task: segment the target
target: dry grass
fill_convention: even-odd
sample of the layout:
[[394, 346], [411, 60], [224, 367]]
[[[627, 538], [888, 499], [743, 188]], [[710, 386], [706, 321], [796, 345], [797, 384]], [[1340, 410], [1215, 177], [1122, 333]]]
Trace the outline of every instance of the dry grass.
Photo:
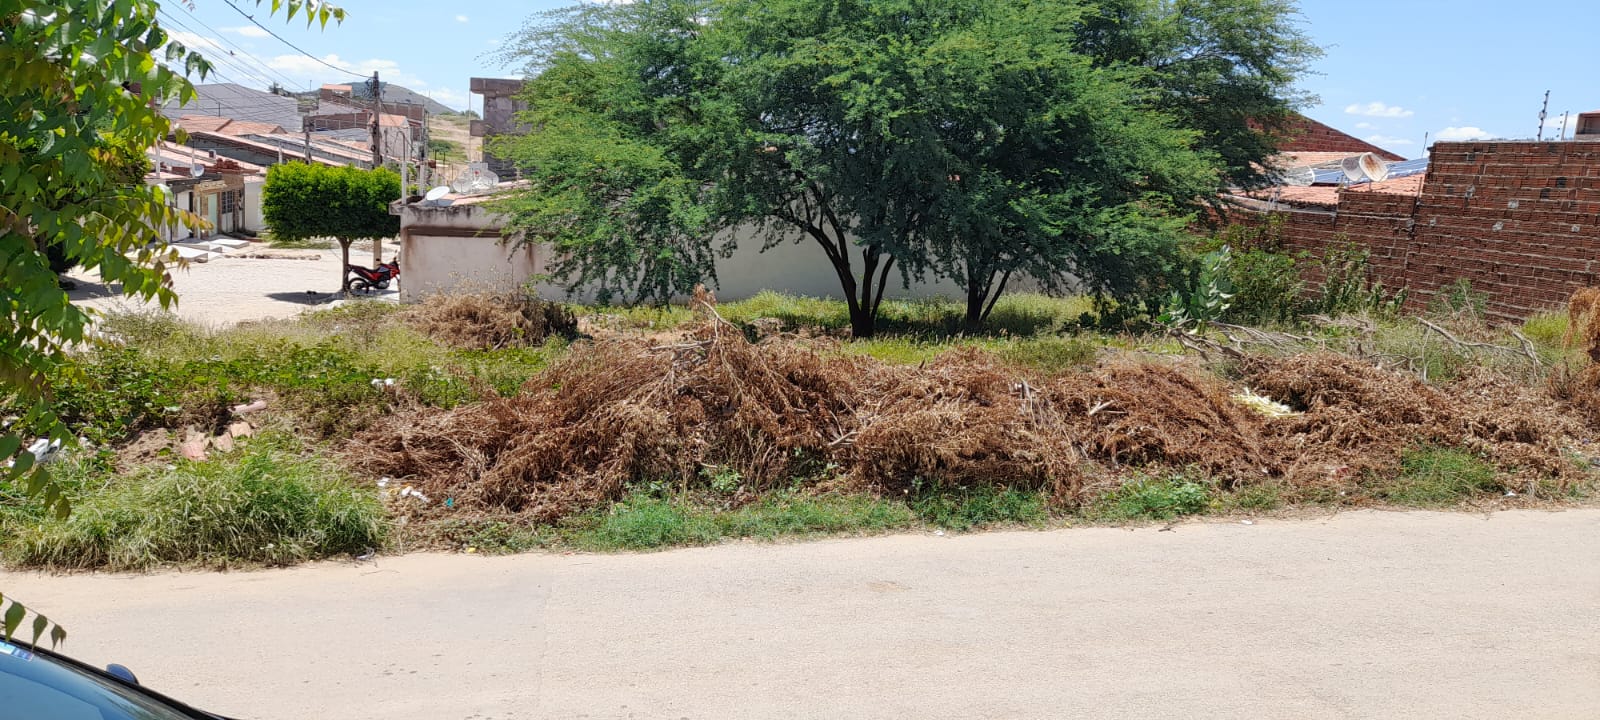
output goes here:
[[570, 336], [577, 331], [577, 320], [571, 311], [561, 304], [543, 300], [528, 294], [507, 294], [473, 293], [436, 296], [406, 313], [408, 322], [419, 331], [441, 344], [458, 349], [485, 350], [536, 346], [552, 335]]
[[457, 507], [517, 514], [548, 522], [622, 498], [631, 483], [653, 482], [690, 491], [697, 484], [736, 482], [735, 501], [801, 480], [905, 495], [921, 483], [952, 487], [1016, 487], [1044, 492], [1062, 506], [1080, 505], [1131, 473], [1173, 467], [1202, 473], [1229, 490], [1257, 485], [1288, 486], [1288, 497], [1306, 497], [1334, 487], [1360, 494], [1362, 483], [1399, 472], [1402, 454], [1419, 445], [1458, 448], [1483, 456], [1519, 491], [1541, 482], [1565, 483], [1577, 473], [1562, 451], [1580, 426], [1519, 385], [1481, 373], [1467, 373], [1445, 389], [1429, 385], [1408, 374], [1332, 353], [1248, 358], [1238, 368], [1249, 387], [1303, 412], [1278, 419], [1258, 415], [1230, 396], [1238, 390], [1195, 362], [1112, 360], [1090, 370], [1043, 375], [975, 348], [949, 352], [920, 367], [901, 366], [832, 351], [822, 342], [773, 337], [755, 344], [703, 302], [698, 327], [674, 341], [615, 336], [580, 345], [510, 398], [495, 398], [447, 411], [427, 409], [390, 417], [359, 437], [351, 449], [356, 464], [374, 473], [406, 478], [432, 496], [453, 498]]

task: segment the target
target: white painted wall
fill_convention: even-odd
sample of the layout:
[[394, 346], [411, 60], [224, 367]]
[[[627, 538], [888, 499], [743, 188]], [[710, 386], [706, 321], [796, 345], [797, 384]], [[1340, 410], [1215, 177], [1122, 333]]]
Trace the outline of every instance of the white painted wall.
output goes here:
[[258, 234], [266, 229], [263, 214], [261, 196], [262, 189], [264, 185], [265, 176], [247, 176], [244, 180], [244, 224], [243, 231], [253, 234]]
[[[545, 271], [546, 248], [529, 246], [513, 250], [498, 237], [498, 219], [477, 204], [460, 204], [442, 208], [428, 208], [412, 205], [401, 207], [402, 233], [401, 302], [416, 302], [435, 292], [479, 288], [501, 290], [516, 289]], [[810, 239], [794, 242], [802, 236], [797, 232], [789, 240], [762, 253], [764, 236], [751, 226], [734, 230], [738, 248], [731, 257], [718, 260], [715, 292], [721, 301], [745, 299], [767, 289], [803, 296], [841, 299], [844, 295], [838, 278], [820, 246]], [[891, 269], [885, 298], [965, 297], [955, 282], [941, 279], [904, 286], [898, 269]], [[538, 283], [535, 287], [542, 297], [580, 302], [592, 302], [594, 294], [582, 289], [569, 295], [561, 284]], [[860, 250], [853, 250], [853, 268], [858, 279], [862, 268]], [[473, 232], [490, 233], [482, 237], [460, 237]]]

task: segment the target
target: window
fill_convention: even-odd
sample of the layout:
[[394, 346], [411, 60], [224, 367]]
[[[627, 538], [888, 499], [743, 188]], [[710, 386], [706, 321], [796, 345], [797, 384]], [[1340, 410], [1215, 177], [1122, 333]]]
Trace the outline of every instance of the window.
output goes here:
[[236, 208], [236, 195], [237, 191], [223, 191], [220, 195], [220, 212], [226, 214], [230, 214], [234, 212]]

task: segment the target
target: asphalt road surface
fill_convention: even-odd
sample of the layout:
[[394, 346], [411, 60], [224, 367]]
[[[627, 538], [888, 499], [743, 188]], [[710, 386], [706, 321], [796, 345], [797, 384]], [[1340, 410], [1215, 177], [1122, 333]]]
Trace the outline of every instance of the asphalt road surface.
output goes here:
[[127, 663], [146, 684], [218, 712], [253, 718], [474, 718], [1600, 718], [1600, 509], [1484, 515], [1361, 512], [1314, 519], [1176, 525], [1175, 529], [1084, 529], [949, 536], [912, 535], [777, 545], [744, 544], [637, 555], [410, 556], [259, 572], [56, 577], [0, 574], [0, 586], [64, 622], [72, 633], [64, 650], [93, 663]]

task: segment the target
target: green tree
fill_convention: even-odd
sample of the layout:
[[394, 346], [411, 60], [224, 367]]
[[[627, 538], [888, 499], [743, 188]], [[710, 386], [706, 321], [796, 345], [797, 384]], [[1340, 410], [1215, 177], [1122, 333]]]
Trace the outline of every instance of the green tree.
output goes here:
[[1138, 84], [1152, 91], [1144, 95], [1141, 105], [1175, 118], [1179, 125], [1200, 132], [1198, 147], [1213, 153], [1222, 163], [1224, 184], [1252, 188], [1267, 183], [1271, 162], [1295, 115], [1295, 109], [1315, 99], [1294, 87], [1322, 51], [1299, 30], [1300, 17], [1294, 0], [1097, 0], [1078, 30], [1078, 49], [1101, 65], [1141, 69]]
[[[1233, 159], [1223, 157], [1224, 138], [1174, 109], [1176, 89], [1225, 87], [1203, 71], [1110, 55], [1122, 45], [1096, 39], [1106, 8], [1081, 0], [1016, 3], [999, 0], [643, 0], [632, 3], [588, 4], [536, 16], [507, 53], [527, 65], [530, 134], [502, 141], [498, 151], [518, 163], [532, 187], [500, 205], [524, 238], [553, 246], [552, 274], [574, 286], [598, 287], [603, 297], [628, 292], [638, 298], [662, 299], [715, 276], [715, 260], [733, 251], [728, 229], [751, 224], [765, 231], [768, 246], [785, 241], [816, 242], [836, 272], [858, 337], [869, 336], [892, 270], [903, 283], [930, 274], [951, 277], [968, 289], [968, 326], [978, 325], [1012, 276], [1023, 273], [1052, 288], [1081, 287], [1118, 299], [1161, 289], [1180, 262], [1178, 245], [1188, 212], [1215, 191]], [[1236, 128], [1249, 129], [1250, 108], [1233, 108]], [[1184, 28], [1202, 34], [1214, 26], [1196, 23]]]
[[[71, 304], [51, 268], [50, 255], [97, 271], [108, 283], [119, 283], [125, 293], [169, 305], [175, 300], [167, 271], [178, 259], [169, 250], [153, 244], [163, 226], [200, 221], [170, 207], [162, 190], [126, 179], [128, 151], [142, 152], [169, 134], [171, 124], [154, 109], [167, 99], [191, 100], [195, 94], [185, 74], [204, 75], [210, 67], [201, 56], [170, 40], [157, 21], [155, 0], [6, 0], [0, 3], [0, 318], [0, 391], [10, 406], [27, 408], [18, 426], [47, 427], [52, 438], [71, 443], [72, 434], [52, 411], [46, 379], [51, 369], [72, 363], [67, 349], [86, 341], [91, 313]], [[62, 516], [70, 512], [70, 503], [14, 431], [0, 429], [0, 458], [10, 458], [0, 482], [17, 485]], [[273, 11], [287, 4], [289, 18], [303, 10], [308, 22], [343, 18], [343, 11], [318, 0], [272, 0]], [[29, 610], [12, 598], [0, 594], [0, 634], [9, 637], [25, 620]], [[35, 641], [47, 631], [53, 643], [65, 637], [63, 630], [38, 614], [31, 623]]]
[[401, 197], [400, 178], [395, 172], [382, 168], [367, 170], [351, 167], [335, 167], [295, 162], [270, 166], [262, 192], [263, 219], [272, 229], [274, 237], [290, 241], [332, 237], [340, 243], [344, 265], [350, 265], [349, 251], [352, 241], [365, 239], [375, 241], [396, 235], [399, 230], [399, 218], [389, 213], [389, 204]]

